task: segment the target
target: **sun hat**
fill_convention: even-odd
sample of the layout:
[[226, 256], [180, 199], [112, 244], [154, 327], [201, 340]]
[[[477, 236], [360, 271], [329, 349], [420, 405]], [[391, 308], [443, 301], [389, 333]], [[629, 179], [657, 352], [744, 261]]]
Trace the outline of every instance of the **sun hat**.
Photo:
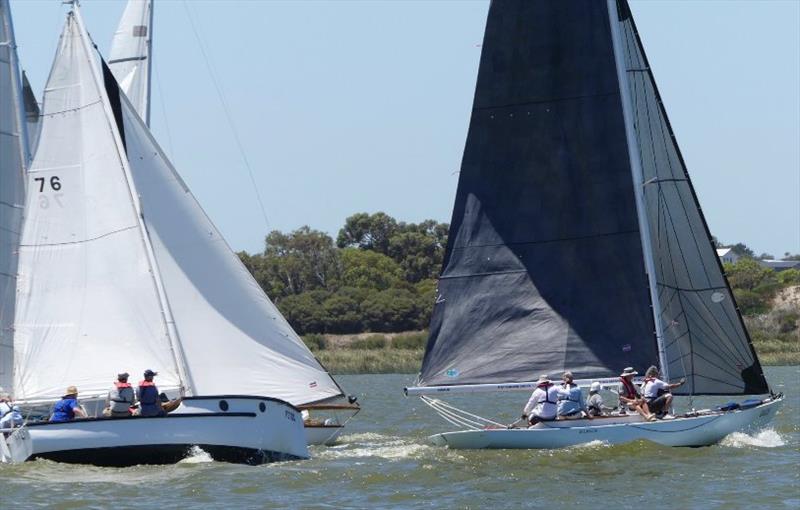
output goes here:
[[79, 395], [78, 394], [78, 390], [76, 386], [72, 385], [68, 386], [64, 395], [65, 396]]
[[544, 374], [540, 375], [538, 380], [537, 383], [539, 385], [550, 384], [551, 382], [547, 374]]
[[598, 392], [601, 390], [601, 386], [599, 382], [595, 381], [590, 386], [590, 392]]
[[631, 367], [626, 367], [620, 375], [621, 377], [632, 376], [638, 375], [638, 372], [636, 371]]

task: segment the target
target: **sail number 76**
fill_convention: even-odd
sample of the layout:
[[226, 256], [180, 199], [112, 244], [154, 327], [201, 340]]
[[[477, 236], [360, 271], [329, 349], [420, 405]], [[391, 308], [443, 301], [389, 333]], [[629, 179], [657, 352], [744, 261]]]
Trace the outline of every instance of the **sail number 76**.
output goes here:
[[[59, 191], [62, 186], [60, 180], [58, 176], [51, 176], [49, 182], [50, 188], [54, 191]], [[44, 192], [46, 182], [46, 178], [42, 177], [37, 178], [33, 179], [39, 183], [39, 193]]]

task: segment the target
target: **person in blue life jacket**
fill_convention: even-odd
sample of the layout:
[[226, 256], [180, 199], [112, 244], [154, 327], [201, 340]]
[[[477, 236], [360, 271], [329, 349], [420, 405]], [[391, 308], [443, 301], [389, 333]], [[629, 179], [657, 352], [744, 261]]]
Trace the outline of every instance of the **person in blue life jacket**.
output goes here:
[[65, 395], [54, 405], [50, 420], [50, 422], [65, 422], [74, 420], [76, 417], [81, 418], [86, 418], [87, 414], [77, 401], [78, 393], [78, 389], [74, 386], [69, 386], [66, 391]]
[[166, 413], [162, 407], [158, 389], [153, 380], [158, 373], [148, 368], [144, 373], [144, 380], [140, 381], [137, 390], [137, 396], [139, 403], [139, 416], [164, 416]]
[[562, 383], [558, 388], [557, 413], [558, 419], [574, 419], [583, 417], [592, 418], [589, 414], [585, 412], [581, 389], [574, 381], [573, 374], [569, 371], [565, 371], [562, 377]]

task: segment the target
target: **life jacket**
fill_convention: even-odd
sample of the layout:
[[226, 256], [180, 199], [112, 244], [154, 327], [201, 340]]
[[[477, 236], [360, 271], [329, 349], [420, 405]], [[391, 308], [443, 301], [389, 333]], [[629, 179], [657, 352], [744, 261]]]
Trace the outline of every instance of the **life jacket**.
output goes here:
[[571, 415], [581, 411], [582, 409], [582, 396], [580, 387], [576, 385], [572, 384], [570, 385], [562, 385], [558, 394], [558, 407], [557, 411], [558, 415], [565, 416]]
[[546, 384], [538, 387], [539, 388], [543, 389], [545, 394], [545, 400], [540, 402], [542, 402], [557, 405], [557, 401], [554, 401], [550, 399], [550, 389], [554, 386], [551, 384]]
[[114, 384], [115, 387], [109, 393], [110, 408], [112, 412], [118, 413], [129, 412], [129, 407], [133, 404], [134, 400], [133, 388], [130, 383], [117, 381]]
[[153, 381], [142, 380], [139, 384], [139, 400], [141, 407], [141, 414], [146, 416], [147, 410], [161, 409], [160, 403], [158, 395], [158, 389]]
[[619, 396], [629, 399], [635, 399], [639, 397], [639, 394], [632, 382], [623, 377], [619, 377], [622, 384], [623, 391]]
[[63, 398], [54, 404], [52, 415], [50, 419], [51, 422], [62, 422], [74, 420], [74, 406], [73, 402], [77, 402], [75, 398]]

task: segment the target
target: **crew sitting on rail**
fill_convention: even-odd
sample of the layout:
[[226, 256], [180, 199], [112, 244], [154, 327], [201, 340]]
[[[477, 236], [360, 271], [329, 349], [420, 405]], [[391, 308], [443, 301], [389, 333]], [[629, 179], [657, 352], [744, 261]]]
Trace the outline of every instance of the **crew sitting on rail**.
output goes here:
[[569, 371], [565, 371], [562, 377], [562, 384], [557, 387], [557, 413], [558, 419], [574, 419], [584, 417], [592, 418], [585, 412], [583, 403], [582, 392], [580, 388], [574, 381], [573, 374]]
[[670, 412], [672, 401], [672, 397], [670, 390], [685, 384], [685, 378], [682, 378], [679, 382], [670, 384], [659, 379], [659, 372], [656, 366], [651, 366], [646, 370], [643, 388], [644, 397], [650, 412], [654, 413], [658, 418], [662, 418]]
[[24, 422], [20, 409], [17, 405], [13, 404], [11, 397], [8, 393], [3, 392], [0, 387], [0, 429], [9, 429], [21, 426]]
[[103, 414], [110, 417], [131, 417], [131, 408], [134, 404], [135, 400], [134, 389], [128, 381], [129, 373], [125, 372], [119, 374], [113, 386], [108, 395], [108, 402]]
[[153, 380], [154, 376], [159, 375], [155, 371], [148, 369], [143, 373], [144, 380], [140, 381], [137, 391], [137, 395], [139, 402], [139, 412], [140, 416], [163, 416], [166, 414], [162, 407], [158, 389]]
[[50, 420], [52, 422], [63, 422], [72, 421], [76, 416], [80, 418], [86, 418], [87, 414], [77, 401], [78, 391], [75, 386], [69, 386], [61, 400], [57, 401], [54, 406]]
[[641, 396], [633, 381], [633, 377], [639, 374], [631, 367], [626, 367], [620, 375], [620, 379], [621, 387], [619, 395], [619, 407], [623, 415], [626, 409], [630, 409], [635, 410], [647, 420], [650, 421], [655, 420], [655, 416], [651, 414], [646, 401]]
[[522, 418], [527, 419], [529, 424], [532, 425], [542, 421], [551, 421], [556, 419], [557, 413], [557, 407], [558, 389], [551, 382], [547, 375], [541, 375], [537, 382], [537, 388], [534, 390], [523, 411]]
[[591, 417], [606, 416], [609, 409], [603, 405], [603, 399], [600, 394], [601, 386], [599, 382], [596, 381], [591, 384], [589, 392], [589, 396], [586, 402], [586, 411]]

